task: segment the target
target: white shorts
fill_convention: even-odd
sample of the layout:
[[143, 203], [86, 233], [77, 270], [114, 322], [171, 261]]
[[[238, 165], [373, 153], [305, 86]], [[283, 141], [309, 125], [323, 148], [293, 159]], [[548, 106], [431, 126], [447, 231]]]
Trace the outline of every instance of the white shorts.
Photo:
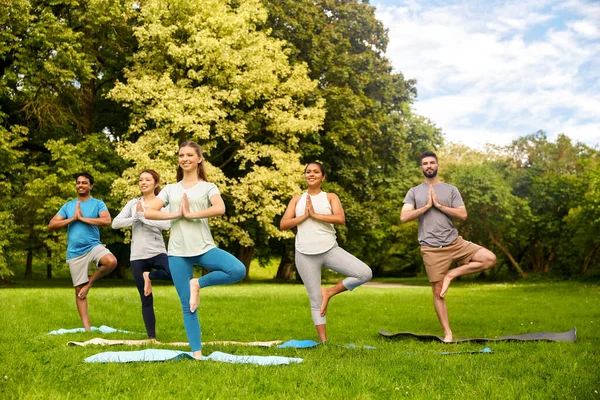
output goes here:
[[88, 274], [89, 270], [89, 265], [93, 262], [98, 267], [99, 262], [102, 257], [108, 254], [113, 254], [103, 245], [101, 244], [94, 247], [89, 252], [77, 257], [67, 260], [69, 267], [74, 287], [87, 283], [89, 280]]

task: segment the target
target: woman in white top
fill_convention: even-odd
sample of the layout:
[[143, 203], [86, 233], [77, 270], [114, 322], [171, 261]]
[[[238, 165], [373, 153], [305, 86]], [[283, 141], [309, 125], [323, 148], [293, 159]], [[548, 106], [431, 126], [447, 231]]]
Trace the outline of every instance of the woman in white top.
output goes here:
[[[195, 358], [201, 358], [201, 332], [196, 310], [198, 306], [200, 288], [237, 282], [244, 278], [246, 270], [242, 262], [232, 255], [216, 247], [208, 225], [208, 218], [224, 215], [225, 205], [216, 185], [207, 181], [201, 149], [197, 143], [188, 141], [181, 144], [179, 148], [177, 183], [167, 185], [159, 194], [155, 200], [149, 203], [145, 216], [149, 219], [172, 220], [168, 249], [169, 263], [173, 281], [181, 302], [186, 333]], [[211, 272], [198, 279], [193, 278], [193, 265], [200, 265]], [[168, 208], [167, 212], [160, 212], [163, 207]]]
[[[337, 245], [334, 224], [340, 225], [345, 223], [344, 211], [337, 195], [333, 193], [327, 193], [321, 190], [321, 184], [326, 176], [326, 171], [322, 163], [314, 162], [307, 165], [305, 169], [305, 177], [308, 187], [307, 192], [293, 197], [288, 206], [280, 223], [280, 229], [285, 230], [297, 227], [295, 247], [295, 263], [309, 296], [312, 316], [319, 338], [323, 342], [327, 341], [325, 316], [330, 298], [344, 291], [353, 289], [370, 280], [372, 276], [372, 270], [364, 263]], [[321, 288], [321, 270], [323, 266], [348, 277], [329, 288]]]
[[123, 209], [112, 222], [112, 228], [117, 229], [132, 226], [130, 263], [132, 272], [142, 302], [142, 315], [149, 339], [156, 339], [155, 326], [156, 322], [153, 304], [152, 288], [151, 281], [156, 280], [171, 280], [167, 254], [162, 233], [170, 228], [170, 221], [153, 221], [145, 218], [144, 213], [147, 203], [155, 199], [160, 190], [160, 176], [155, 170], [144, 170], [139, 177], [139, 185], [142, 196], [129, 201]]

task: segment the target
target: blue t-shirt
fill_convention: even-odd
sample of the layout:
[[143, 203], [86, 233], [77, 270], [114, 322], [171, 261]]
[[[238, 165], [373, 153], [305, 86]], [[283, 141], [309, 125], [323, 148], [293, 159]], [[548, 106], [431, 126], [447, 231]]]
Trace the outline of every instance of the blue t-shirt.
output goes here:
[[[98, 226], [91, 225], [80, 221], [74, 221], [68, 225], [68, 244], [66, 258], [68, 260], [72, 258], [78, 257], [89, 252], [96, 246], [100, 244], [100, 234]], [[91, 198], [80, 203], [81, 212], [84, 218], [99, 218], [101, 212], [108, 209], [103, 201], [91, 197]], [[68, 219], [73, 217], [75, 213], [77, 198], [64, 204], [58, 212], [63, 218]]]

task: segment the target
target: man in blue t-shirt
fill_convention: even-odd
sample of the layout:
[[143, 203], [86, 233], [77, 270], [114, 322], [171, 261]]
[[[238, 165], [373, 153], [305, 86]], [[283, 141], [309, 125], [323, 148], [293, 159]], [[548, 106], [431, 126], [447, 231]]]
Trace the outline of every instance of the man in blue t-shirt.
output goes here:
[[[66, 259], [69, 266], [74, 287], [75, 287], [77, 308], [86, 331], [90, 331], [91, 327], [88, 313], [87, 294], [93, 283], [95, 281], [109, 273], [116, 267], [117, 261], [115, 257], [100, 241], [99, 227], [111, 225], [111, 217], [106, 206], [103, 201], [93, 198], [90, 194], [95, 180], [89, 173], [83, 172], [75, 175], [76, 179], [77, 198], [64, 204], [48, 225], [48, 229], [57, 229], [67, 226], [68, 232], [68, 243]], [[88, 278], [89, 265], [93, 262], [99, 268], [92, 276]]]

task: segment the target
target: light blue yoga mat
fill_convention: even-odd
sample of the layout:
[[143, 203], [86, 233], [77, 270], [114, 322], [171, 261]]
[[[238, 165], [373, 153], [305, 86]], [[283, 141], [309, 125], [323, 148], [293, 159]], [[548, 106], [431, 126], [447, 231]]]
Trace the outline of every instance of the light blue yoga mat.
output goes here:
[[[117, 332], [124, 333], [129, 333], [133, 334], [136, 332], [132, 332], [123, 330], [119, 330], [108, 326], [103, 325], [99, 327], [92, 326], [90, 330], [94, 332], [98, 331], [102, 333], [113, 333]], [[57, 330], [49, 332], [48, 335], [58, 335], [72, 333], [86, 332], [84, 328], [64, 329], [62, 328]]]
[[[322, 342], [318, 342], [311, 340], [290, 340], [277, 346], [277, 348], [313, 348], [323, 344]], [[372, 346], [356, 346], [353, 344], [349, 344], [344, 346], [342, 345], [335, 345], [335, 346], [347, 348], [357, 348], [372, 349], [376, 348]]]
[[[185, 359], [190, 359], [195, 360], [190, 352], [161, 349], [146, 349], [138, 351], [128, 351], [106, 352], [101, 353], [88, 357], [84, 361], [90, 363], [98, 362], [101, 363], [115, 363], [148, 362], [171, 361]], [[205, 361], [209, 360], [214, 361], [230, 363], [251, 364], [267, 366], [276, 365], [286, 365], [292, 363], [300, 363], [304, 360], [301, 358], [293, 358], [277, 356], [253, 356], [243, 355], [239, 356], [216, 351], [207, 356], [203, 356], [201, 361]]]

